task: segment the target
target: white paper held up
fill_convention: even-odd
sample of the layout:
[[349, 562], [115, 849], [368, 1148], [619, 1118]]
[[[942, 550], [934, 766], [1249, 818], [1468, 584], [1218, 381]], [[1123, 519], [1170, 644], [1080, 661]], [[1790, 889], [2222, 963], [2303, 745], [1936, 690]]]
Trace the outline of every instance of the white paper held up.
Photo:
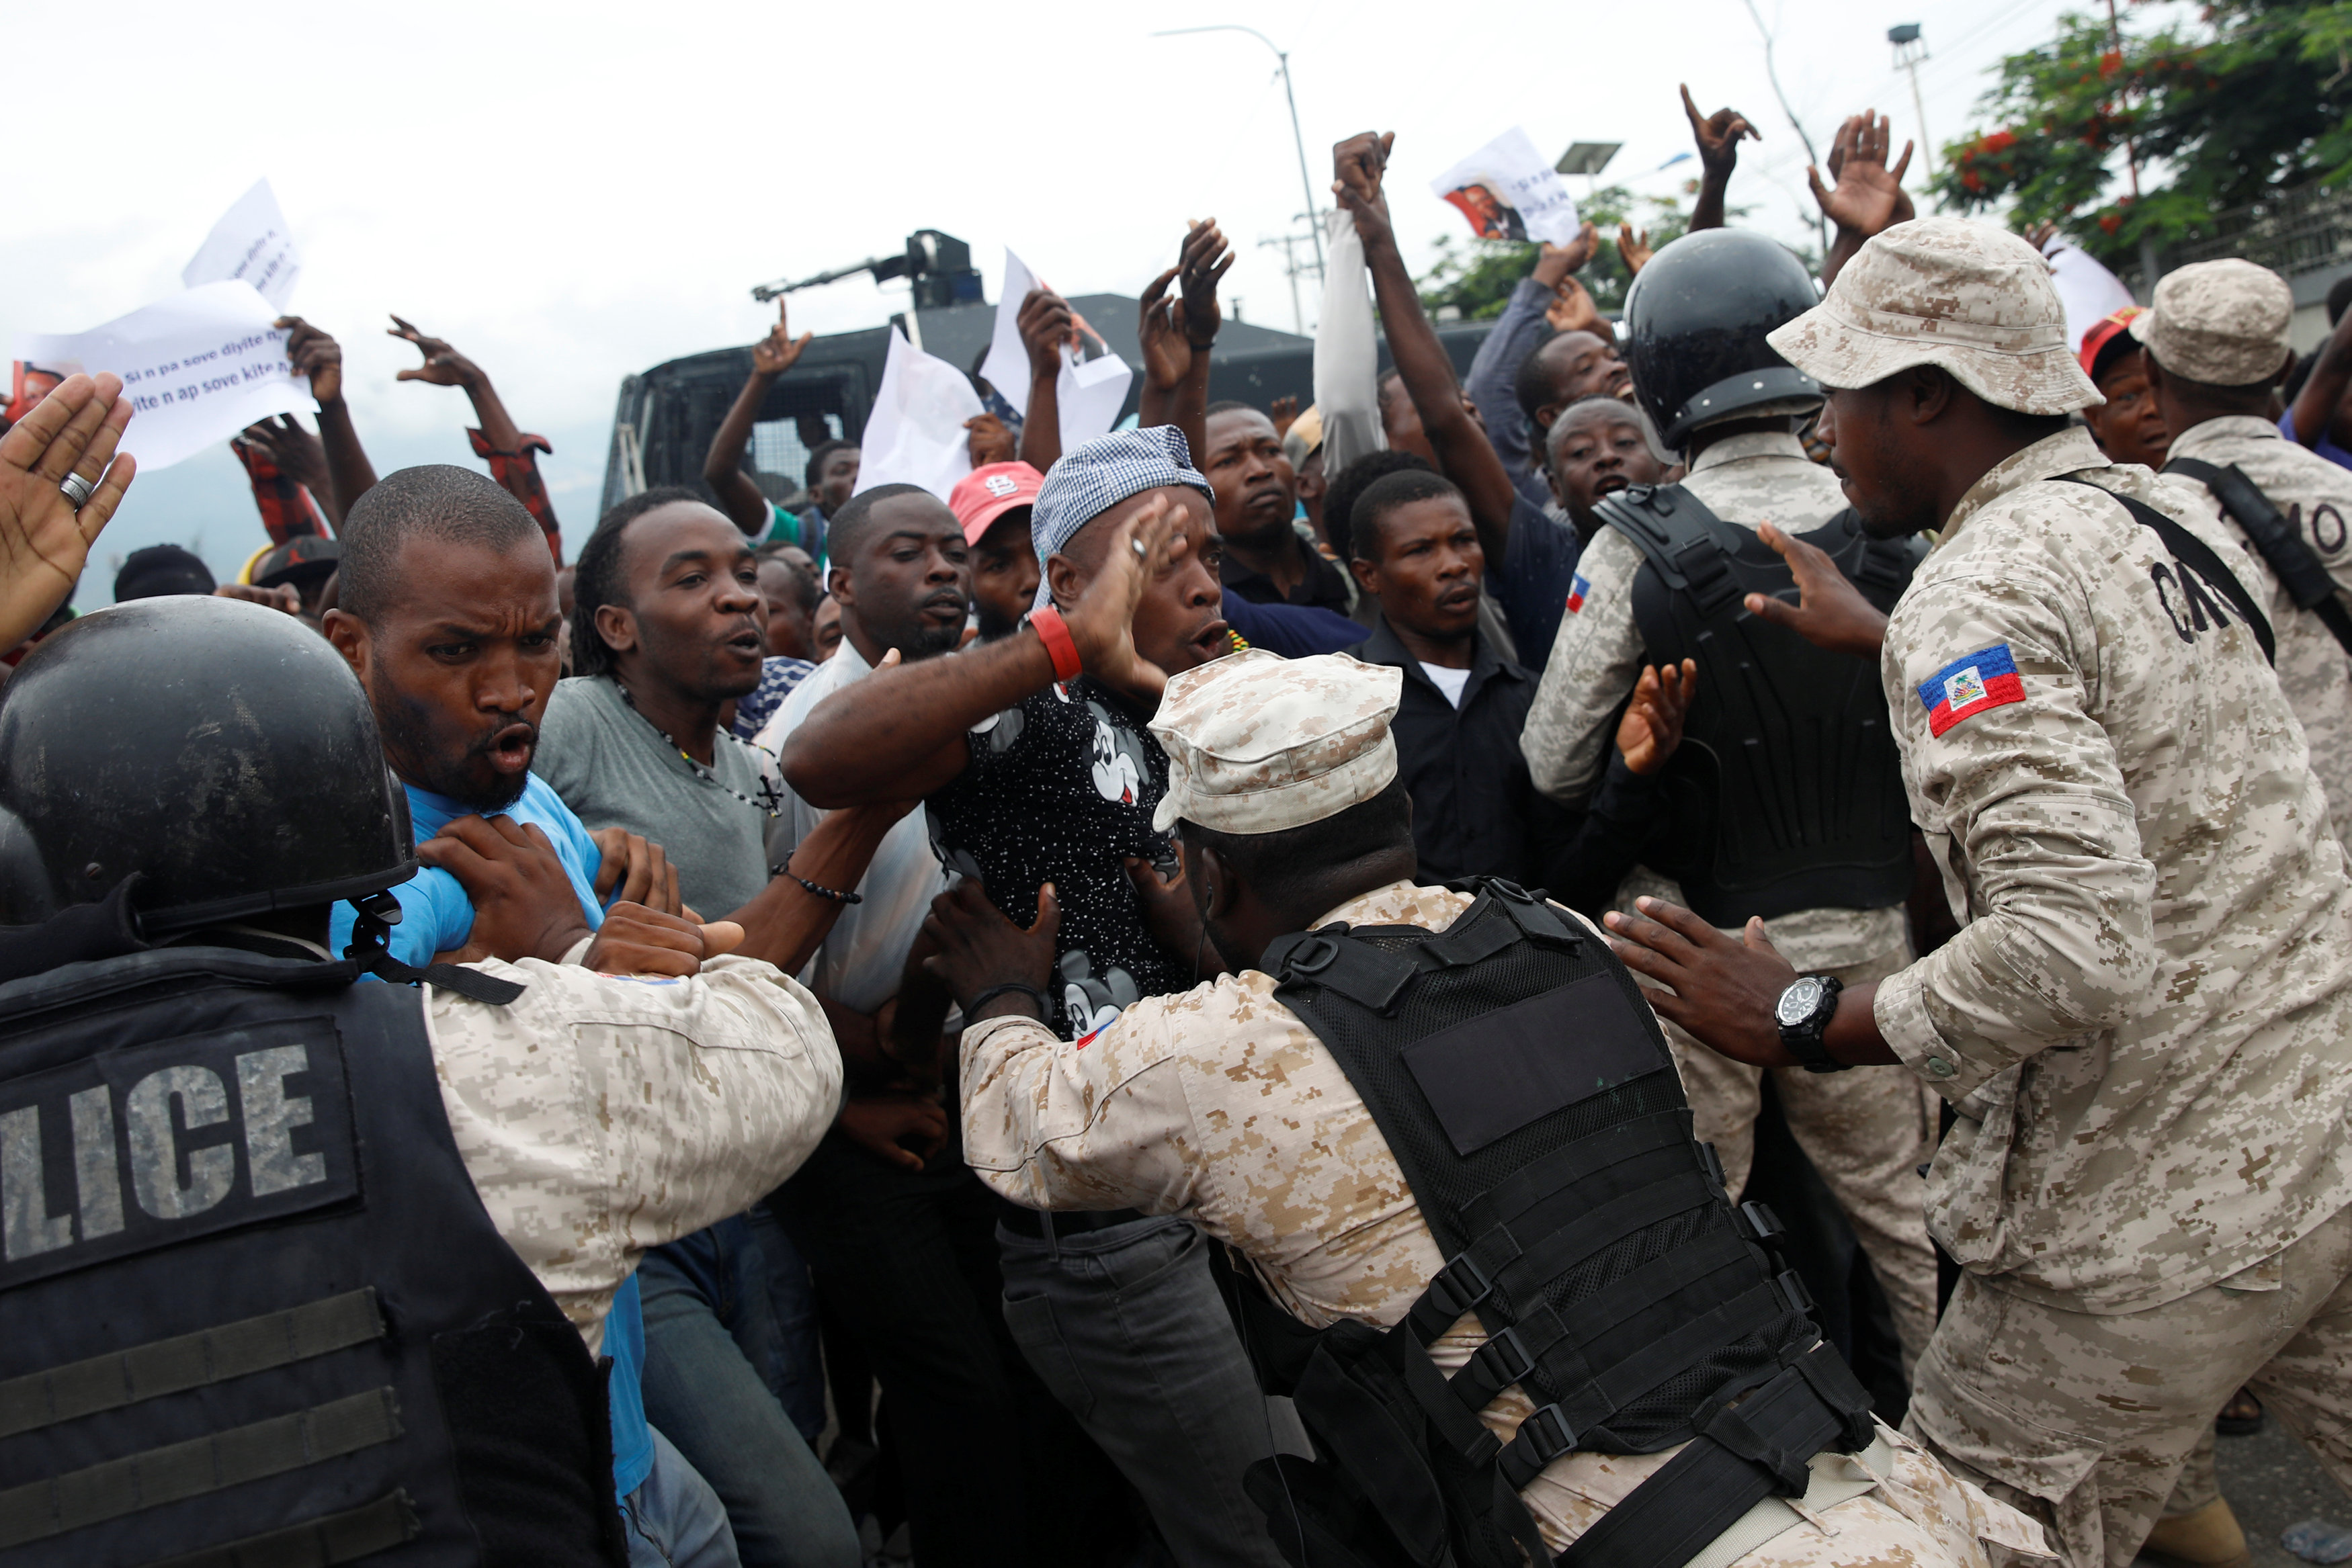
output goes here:
[[76, 335], [29, 335], [20, 340], [17, 358], [60, 371], [110, 371], [121, 377], [135, 411], [121, 444], [146, 471], [169, 466], [273, 413], [316, 411], [306, 381], [297, 378], [284, 350], [288, 333], [271, 326], [278, 312], [247, 282], [233, 280], [207, 284]]
[[191, 287], [238, 278], [253, 285], [279, 314], [284, 314], [300, 271], [300, 260], [285, 219], [266, 177], [250, 189], [221, 217], [183, 273], [183, 284]]
[[2066, 323], [2070, 349], [2079, 354], [2083, 340], [2092, 327], [2112, 313], [2136, 303], [2129, 290], [2102, 264], [2072, 242], [2054, 239], [2044, 253], [2052, 267], [2053, 287], [2059, 297]]
[[1004, 271], [989, 352], [979, 372], [1015, 412], [1025, 417], [1031, 378], [1026, 350], [1019, 333], [1017, 317], [1023, 299], [1039, 285], [1028, 267], [1008, 247]]
[[954, 485], [971, 470], [965, 422], [985, 412], [966, 374], [955, 366], [913, 348], [900, 330], [892, 329], [883, 378], [863, 434], [857, 493], [883, 485], [901, 483], [919, 486], [945, 502]]
[[1570, 243], [1579, 232], [1580, 219], [1572, 194], [1549, 161], [1542, 158], [1523, 129], [1515, 126], [1431, 183], [1433, 193], [1463, 213], [1475, 234], [1488, 239]]

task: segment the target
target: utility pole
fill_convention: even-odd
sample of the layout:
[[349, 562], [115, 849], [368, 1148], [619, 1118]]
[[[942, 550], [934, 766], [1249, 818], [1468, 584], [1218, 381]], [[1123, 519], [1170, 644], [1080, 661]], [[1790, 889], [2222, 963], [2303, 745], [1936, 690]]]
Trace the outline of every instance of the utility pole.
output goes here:
[[1294, 234], [1272, 238], [1261, 238], [1257, 243], [1261, 248], [1280, 246], [1284, 254], [1286, 275], [1288, 280], [1293, 306], [1295, 329], [1301, 336], [1305, 335], [1303, 313], [1297, 278], [1306, 267], [1297, 256], [1296, 248], [1304, 237]]
[[[1304, 150], [1286, 54], [1263, 34], [1251, 27], [1234, 24], [1221, 24], [1154, 32], [1150, 37], [1162, 37], [1216, 31], [1234, 31], [1245, 33], [1265, 45], [1276, 56], [1294, 132], [1294, 140], [1307, 209], [1310, 214], [1316, 210], [1316, 193]], [[1313, 243], [1314, 263], [1318, 281], [1325, 277], [1325, 265], [1319, 226], [1310, 223], [1310, 236]]]
[[1927, 163], [1931, 175], [1935, 166], [1935, 148], [1926, 122], [1917, 71], [1918, 64], [1929, 57], [1920, 25], [1915, 23], [1892, 26], [1885, 36], [1894, 49], [1895, 68], [1907, 73], [1915, 109], [1915, 119], [1920, 149], [1927, 154]]
[[[2144, 231], [2137, 243], [2145, 288], [2151, 292], [2158, 279], [2160, 265], [2153, 240]], [[2132, 201], [2137, 204], [2140, 195], [2137, 167], [2136, 138], [2128, 135], [2126, 140], [2126, 163]], [[2123, 44], [2115, 0], [2107, 0], [2111, 45], [2120, 71], [2123, 60]], [[2119, 99], [2127, 104], [2127, 90], [2119, 94]]]

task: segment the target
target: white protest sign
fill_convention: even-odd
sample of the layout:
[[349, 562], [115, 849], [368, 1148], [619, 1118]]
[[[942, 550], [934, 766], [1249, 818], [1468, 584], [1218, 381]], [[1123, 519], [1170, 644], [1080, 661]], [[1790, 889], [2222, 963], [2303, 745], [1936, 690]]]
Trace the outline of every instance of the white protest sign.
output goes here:
[[1572, 194], [1549, 161], [1540, 155], [1522, 128], [1514, 127], [1432, 182], [1433, 192], [1462, 212], [1477, 235], [1495, 240], [1545, 241], [1562, 246], [1575, 239], [1580, 224]]
[[77, 335], [30, 335], [21, 340], [16, 357], [64, 373], [110, 371], [121, 377], [135, 412], [121, 444], [146, 471], [169, 466], [275, 413], [316, 412], [306, 381], [296, 377], [284, 350], [288, 333], [271, 326], [278, 312], [247, 282], [210, 283]]
[[2108, 315], [2136, 303], [2131, 294], [2115, 275], [2090, 255], [2070, 242], [2055, 241], [2045, 254], [2052, 266], [2053, 286], [2062, 304], [2071, 349], [2078, 353], [2086, 332]]
[[946, 501], [955, 484], [971, 470], [965, 422], [985, 412], [966, 374], [954, 365], [916, 350], [897, 328], [892, 329], [882, 382], [862, 436], [857, 492], [897, 482], [916, 485]]
[[192, 287], [238, 278], [254, 286], [280, 315], [284, 313], [300, 271], [300, 262], [288, 225], [266, 177], [243, 195], [216, 224], [182, 275], [184, 285]]
[[1017, 319], [1021, 304], [1030, 291], [1039, 287], [1033, 274], [1016, 255], [1008, 250], [990, 350], [979, 373], [1024, 419], [1032, 378], [1026, 350], [1019, 332]]
[[[1117, 420], [1133, 377], [1133, 370], [1113, 352], [1085, 362], [1077, 360], [1065, 346], [1056, 383], [1060, 446], [1065, 453], [1081, 443], [1108, 433]], [[1017, 319], [1021, 304], [1030, 291], [1042, 286], [1023, 262], [1007, 248], [1005, 272], [989, 353], [979, 372], [1015, 411], [1026, 418], [1031, 374], [1027, 350], [1020, 336]]]

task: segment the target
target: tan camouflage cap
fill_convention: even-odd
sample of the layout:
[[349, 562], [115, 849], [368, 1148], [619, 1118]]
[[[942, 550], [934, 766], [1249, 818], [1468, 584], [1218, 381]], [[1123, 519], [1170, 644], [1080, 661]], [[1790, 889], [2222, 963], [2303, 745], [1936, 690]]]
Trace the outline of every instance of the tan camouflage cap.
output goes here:
[[2150, 309], [2131, 322], [2131, 334], [2151, 350], [2165, 370], [2190, 381], [2234, 388], [2265, 382], [2282, 371], [2290, 350], [2289, 332], [2294, 304], [2290, 286], [2277, 273], [2244, 259], [2228, 258], [2186, 266], [2165, 276], [2155, 287]]
[[2105, 402], [2071, 351], [2064, 315], [2043, 257], [2028, 242], [1992, 225], [1933, 216], [1898, 225], [1870, 239], [1843, 267], [1821, 305], [1769, 334], [1767, 341], [1794, 366], [1832, 389], [1866, 387], [1910, 367], [1926, 364], [1945, 369], [1970, 391], [1994, 405], [2032, 414], [2059, 414]]
[[1154, 829], [1166, 832], [1180, 818], [1221, 832], [1270, 834], [1318, 821], [1377, 794], [1397, 777], [1400, 766], [1389, 723], [1400, 706], [1403, 672], [1392, 666], [1368, 664], [1343, 653], [1287, 660], [1263, 649], [1248, 649], [1183, 673], [1171, 679], [1150, 728], [1170, 758], [1169, 789], [1154, 813]]

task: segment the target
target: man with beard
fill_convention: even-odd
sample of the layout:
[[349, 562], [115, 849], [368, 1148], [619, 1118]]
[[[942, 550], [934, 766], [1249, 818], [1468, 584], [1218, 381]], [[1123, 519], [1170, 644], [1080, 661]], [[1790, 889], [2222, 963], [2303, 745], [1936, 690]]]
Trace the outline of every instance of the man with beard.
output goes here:
[[1205, 410], [1206, 453], [1202, 470], [1213, 487], [1216, 528], [1225, 549], [1219, 567], [1222, 580], [1237, 597], [1251, 602], [1318, 606], [1344, 615], [1351, 607], [1348, 585], [1339, 570], [1317, 552], [1292, 524], [1297, 509], [1296, 475], [1270, 417], [1245, 403], [1228, 400]]
[[[780, 753], [785, 780], [814, 802], [839, 807], [921, 790], [940, 852], [1012, 921], [1057, 930], [1052, 993], [1032, 992], [1037, 1013], [1066, 1039], [1097, 1030], [1141, 998], [1189, 988], [1206, 948], [1170, 841], [1151, 821], [1167, 780], [1167, 758], [1145, 727], [1169, 676], [1229, 653], [1234, 639], [1223, 617], [1211, 489], [1176, 425], [1155, 425], [1091, 440], [1061, 456], [1032, 509], [1034, 554], [1045, 564], [1043, 596], [1020, 632], [951, 657], [886, 670], [814, 708]], [[1139, 1490], [1177, 1563], [1279, 1563], [1241, 1477], [1273, 1444], [1268, 1412], [1209, 1271], [1207, 1245], [1189, 1222], [1126, 1210], [1049, 1216], [1005, 1203], [997, 1209], [1007, 1321], [1032, 1366]], [[912, 1069], [930, 1069], [940, 1044], [936, 1018], [927, 1038], [902, 1048]]]
[[[478, 899], [444, 864], [467, 842], [495, 855], [509, 848], [507, 874], [481, 899], [502, 923], [511, 915], [571, 930], [598, 923], [609, 887], [597, 887], [604, 852], [579, 819], [532, 768], [541, 717], [557, 684], [559, 612], [552, 565], [535, 521], [499, 486], [470, 469], [429, 465], [391, 474], [352, 505], [337, 609], [328, 613], [322, 630], [358, 674], [375, 711], [388, 763], [404, 786], [425, 872], [394, 890], [404, 916], [392, 930], [390, 951], [406, 963], [469, 962], [488, 955], [473, 935]], [[677, 877], [655, 846], [632, 847], [615, 833], [615, 873], [635, 859], [643, 869], [625, 895], [677, 913]], [[330, 934], [336, 952], [349, 942], [355, 911], [339, 902]], [[544, 851], [523, 853], [536, 828]]]
[[[480, 473], [432, 465], [390, 474], [354, 502], [347, 517], [341, 593], [322, 629], [359, 677], [375, 714], [387, 763], [404, 786], [424, 871], [393, 889], [403, 916], [391, 929], [390, 953], [409, 965], [530, 956], [560, 962], [604, 917], [597, 883], [605, 858], [579, 819], [531, 769], [540, 720], [560, 674], [555, 570], [537, 524], [517, 500]], [[641, 1388], [645, 1335], [638, 1283], [633, 1276], [616, 1292], [605, 1325], [615, 1490], [631, 1521], [631, 1544], [647, 1535], [682, 1560], [725, 1565], [737, 1561], [725, 1514], [709, 1485], [646, 1422]], [[635, 857], [646, 869], [623, 893], [674, 914], [679, 909], [676, 873], [643, 843], [614, 857], [615, 873]], [[330, 952], [342, 953], [352, 945], [355, 908], [338, 901], [329, 918]]]

